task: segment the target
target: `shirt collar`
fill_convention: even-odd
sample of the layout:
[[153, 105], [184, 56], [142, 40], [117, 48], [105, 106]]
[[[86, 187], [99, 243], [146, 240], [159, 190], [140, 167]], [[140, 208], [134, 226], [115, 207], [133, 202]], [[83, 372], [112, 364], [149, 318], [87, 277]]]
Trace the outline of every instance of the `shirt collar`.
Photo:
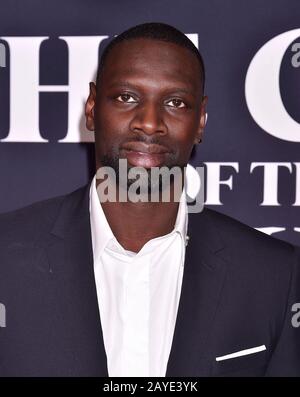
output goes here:
[[[96, 175], [94, 175], [90, 189], [89, 198], [89, 205], [91, 229], [92, 241], [93, 247], [94, 261], [97, 261], [110, 240], [115, 239], [115, 237], [110, 227], [103, 210], [99, 199], [96, 187]], [[183, 189], [180, 200], [174, 228], [169, 234], [178, 233], [180, 234], [182, 241], [186, 246], [189, 237], [187, 236], [188, 218], [186, 195], [185, 189]], [[187, 184], [189, 177], [189, 172], [186, 172]], [[162, 236], [157, 238], [162, 238]]]
[[96, 174], [95, 174], [91, 183], [90, 192], [90, 199], [89, 203], [90, 215], [91, 230], [93, 249], [94, 256], [94, 260], [98, 259], [106, 246], [111, 239], [115, 238], [109, 225], [105, 215], [102, 208], [98, 195], [96, 187]]

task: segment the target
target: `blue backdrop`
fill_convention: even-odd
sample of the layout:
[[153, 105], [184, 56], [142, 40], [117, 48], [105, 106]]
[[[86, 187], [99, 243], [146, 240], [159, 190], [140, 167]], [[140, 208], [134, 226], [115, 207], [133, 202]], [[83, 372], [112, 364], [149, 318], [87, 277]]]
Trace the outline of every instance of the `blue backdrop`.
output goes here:
[[190, 36], [198, 46], [204, 58], [207, 78], [206, 87], [208, 120], [203, 141], [191, 161], [194, 166], [206, 165], [206, 195], [207, 205], [279, 238], [300, 244], [300, 0], [254, 0], [250, 2], [233, 0], [184, 0], [147, 1], [135, 0], [120, 1], [92, 0], [36, 1], [0, 0], [0, 213], [15, 209], [42, 199], [69, 192], [86, 183], [94, 172], [93, 136], [85, 131], [83, 113], [84, 101], [88, 93], [88, 82], [94, 78], [98, 56], [111, 37], [136, 24], [153, 21], [169, 23]]

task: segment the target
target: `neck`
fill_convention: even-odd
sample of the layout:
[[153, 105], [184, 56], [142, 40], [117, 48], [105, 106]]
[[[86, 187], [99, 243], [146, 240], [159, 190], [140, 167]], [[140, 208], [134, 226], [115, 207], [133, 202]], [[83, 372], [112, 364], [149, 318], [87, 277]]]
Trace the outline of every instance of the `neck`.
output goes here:
[[[174, 201], [174, 190], [170, 184], [170, 200], [167, 202], [163, 201], [153, 202], [150, 201], [146, 202], [141, 201], [137, 202], [128, 201], [124, 202], [118, 200], [114, 202], [110, 201], [100, 202], [107, 220], [114, 235], [123, 248], [130, 251], [137, 252], [150, 240], [156, 237], [162, 236], [171, 232], [174, 228], [177, 216], [179, 205], [178, 199]], [[96, 180], [97, 188], [101, 181]], [[117, 193], [116, 198], [120, 197]]]

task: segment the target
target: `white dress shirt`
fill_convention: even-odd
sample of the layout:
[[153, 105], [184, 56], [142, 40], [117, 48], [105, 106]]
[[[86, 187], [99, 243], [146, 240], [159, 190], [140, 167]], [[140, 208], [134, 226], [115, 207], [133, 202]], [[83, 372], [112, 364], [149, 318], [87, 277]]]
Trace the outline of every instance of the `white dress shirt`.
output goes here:
[[126, 376], [161, 377], [165, 376], [172, 343], [181, 289], [184, 266], [187, 226], [188, 219], [186, 198], [184, 189], [181, 197], [176, 222], [173, 230], [166, 235], [154, 238], [147, 242], [138, 253], [131, 252], [122, 247], [113, 234], [103, 211], [96, 188], [96, 176], [94, 176], [90, 191], [90, 215], [95, 277], [100, 315], [109, 376], [114, 377]]

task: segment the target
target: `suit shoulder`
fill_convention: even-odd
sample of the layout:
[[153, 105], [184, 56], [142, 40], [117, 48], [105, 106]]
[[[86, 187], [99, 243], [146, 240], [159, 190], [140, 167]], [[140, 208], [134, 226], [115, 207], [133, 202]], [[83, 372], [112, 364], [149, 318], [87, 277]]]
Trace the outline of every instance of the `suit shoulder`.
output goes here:
[[281, 319], [284, 312], [288, 296], [292, 283], [299, 283], [300, 269], [299, 270], [300, 248], [289, 243], [275, 238], [257, 230], [229, 216], [210, 209], [205, 208], [203, 215], [206, 219], [205, 223], [213, 225], [211, 233], [217, 233], [221, 241], [220, 246], [224, 248], [217, 253], [224, 258], [229, 271], [227, 276], [230, 281], [230, 285], [243, 286], [243, 290], [240, 295], [247, 293], [250, 301], [254, 296], [258, 296], [271, 309], [276, 301], [281, 310]]
[[204, 215], [214, 226], [220, 233], [227, 244], [232, 247], [233, 252], [239, 252], [244, 255], [248, 254], [254, 257], [260, 256], [261, 258], [273, 260], [276, 258], [279, 260], [287, 259], [287, 256], [293, 256], [295, 251], [295, 246], [289, 243], [266, 234], [232, 217], [211, 209], [205, 208]]
[[39, 201], [21, 208], [0, 214], [0, 244], [4, 246], [11, 242], [16, 243], [17, 241], [24, 242], [28, 241], [32, 242], [36, 240], [44, 231], [48, 230], [52, 223], [53, 223], [62, 203], [69, 194], [65, 194]]

